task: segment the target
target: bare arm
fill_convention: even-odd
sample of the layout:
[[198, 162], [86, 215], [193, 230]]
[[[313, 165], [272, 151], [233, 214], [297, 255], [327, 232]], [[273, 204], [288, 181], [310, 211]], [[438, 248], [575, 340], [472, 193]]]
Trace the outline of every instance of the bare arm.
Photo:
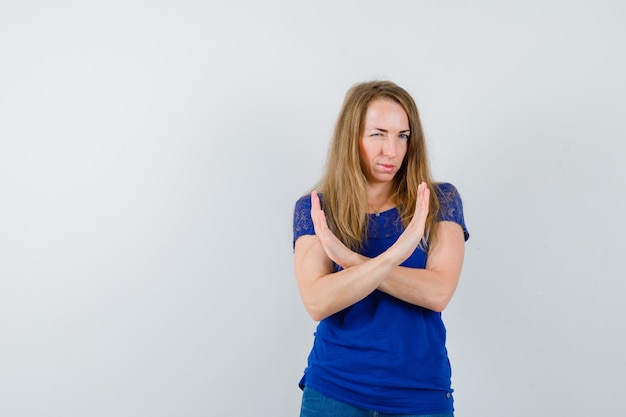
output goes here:
[[[456, 289], [461, 273], [464, 257], [464, 237], [463, 230], [459, 224], [448, 221], [440, 223], [439, 235], [437, 244], [429, 250], [425, 269], [396, 266], [387, 277], [381, 282], [378, 289], [406, 302], [440, 312], [446, 308]], [[343, 267], [352, 267], [361, 263], [367, 262], [368, 258], [362, 255], [350, 258]]]
[[391, 251], [374, 258], [368, 259], [358, 265], [338, 272], [334, 272], [332, 261], [327, 257], [318, 237], [310, 235], [301, 237], [296, 241], [294, 260], [295, 272], [301, 297], [310, 316], [317, 321], [321, 320], [361, 300], [374, 291], [402, 260], [393, 256]]
[[424, 269], [401, 267], [394, 268], [391, 274], [379, 286], [380, 290], [404, 301], [440, 312], [446, 308], [456, 289], [461, 273], [464, 257], [465, 242], [462, 227], [456, 223], [447, 221], [441, 223], [440, 226], [437, 244], [429, 250], [427, 262]]
[[[420, 185], [415, 215], [405, 231], [391, 247], [375, 258], [365, 258], [349, 250], [329, 230], [316, 193], [311, 193], [312, 205], [311, 214], [315, 229], [316, 235], [302, 236], [295, 242], [294, 267], [300, 293], [306, 309], [314, 320], [321, 320], [363, 299], [382, 284], [390, 275], [415, 249], [423, 236], [424, 224], [428, 212], [429, 190], [425, 185]], [[334, 272], [333, 261], [345, 267], [342, 271]]]

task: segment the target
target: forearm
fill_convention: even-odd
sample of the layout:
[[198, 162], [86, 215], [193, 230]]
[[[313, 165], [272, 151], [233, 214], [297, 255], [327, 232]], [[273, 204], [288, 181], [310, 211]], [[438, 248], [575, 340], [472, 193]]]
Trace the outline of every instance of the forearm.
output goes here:
[[[463, 231], [459, 224], [449, 222], [441, 222], [437, 243], [430, 248], [425, 268], [413, 268], [398, 266], [394, 268], [381, 283], [378, 289], [406, 302], [436, 311], [441, 311], [445, 309], [455, 292], [462, 270], [464, 255], [464, 240]], [[350, 257], [351, 262], [356, 263], [366, 262], [367, 258], [363, 256]]]
[[301, 291], [304, 304], [312, 318], [319, 321], [356, 303], [364, 298], [378, 288], [381, 284], [391, 273], [399, 262], [389, 253], [384, 253], [374, 258], [366, 258], [356, 264], [337, 272], [327, 274], [314, 280]]
[[[382, 291], [406, 302], [436, 311], [442, 311], [446, 307], [455, 291], [458, 278], [450, 277], [446, 277], [444, 273], [422, 268], [412, 268], [400, 266], [395, 266], [386, 275], [377, 288]], [[350, 263], [345, 266], [353, 267], [367, 262], [371, 259], [361, 255], [350, 258]]]
[[435, 311], [441, 312], [445, 309], [455, 292], [458, 281], [458, 277], [447, 276], [443, 273], [427, 269], [421, 269], [402, 267], [396, 267], [380, 285], [378, 289], [403, 301]]

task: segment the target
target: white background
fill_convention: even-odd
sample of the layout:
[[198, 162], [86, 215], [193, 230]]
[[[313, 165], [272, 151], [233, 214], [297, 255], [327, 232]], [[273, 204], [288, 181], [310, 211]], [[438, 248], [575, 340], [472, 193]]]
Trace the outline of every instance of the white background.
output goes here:
[[301, 305], [292, 270], [291, 218], [294, 201], [319, 178], [336, 115], [346, 90], [355, 82], [378, 78], [394, 80], [414, 95], [422, 114], [436, 179], [454, 183], [462, 194], [470, 236], [460, 287], [443, 317], [447, 324], [458, 417], [623, 415], [626, 364], [624, 235], [626, 127], [626, 5], [620, 1], [187, 1], [0, 1], [0, 416], [296, 416], [301, 394], [296, 385], [304, 369], [315, 325]]

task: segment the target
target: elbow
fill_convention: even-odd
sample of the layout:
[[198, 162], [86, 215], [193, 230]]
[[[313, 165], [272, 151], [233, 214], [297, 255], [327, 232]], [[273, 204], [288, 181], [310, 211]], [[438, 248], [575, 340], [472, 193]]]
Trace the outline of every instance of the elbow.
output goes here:
[[437, 304], [433, 304], [430, 309], [438, 313], [442, 313], [445, 309], [447, 307], [447, 303], [435, 303]]
[[321, 310], [317, 308], [307, 307], [306, 309], [309, 315], [313, 320], [318, 322], [326, 318], [328, 315], [326, 314]]
[[325, 298], [324, 296], [319, 294], [315, 289], [309, 288], [300, 288], [300, 295], [303, 306], [310, 317], [315, 321], [320, 321], [331, 315], [329, 302]]
[[456, 288], [456, 280], [453, 285], [447, 285], [441, 286], [435, 289], [429, 294], [428, 298], [429, 304], [428, 308], [436, 312], [442, 313], [446, 309], [450, 302], [455, 292]]
[[324, 319], [329, 315], [324, 307], [318, 303], [308, 300], [303, 300], [305, 308], [310, 317], [315, 321], [320, 321]]
[[442, 295], [433, 299], [429, 308], [434, 311], [440, 313], [442, 313], [447, 307], [448, 306], [451, 299], [451, 296], [446, 295]]
[[327, 317], [320, 312], [316, 310], [307, 309], [307, 311], [309, 315], [314, 321], [318, 322]]

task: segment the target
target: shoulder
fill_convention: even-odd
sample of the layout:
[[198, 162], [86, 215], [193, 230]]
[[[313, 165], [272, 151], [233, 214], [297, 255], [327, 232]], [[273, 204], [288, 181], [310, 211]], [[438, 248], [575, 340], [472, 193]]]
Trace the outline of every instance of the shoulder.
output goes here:
[[438, 182], [433, 184], [433, 187], [440, 201], [450, 201], [456, 198], [460, 198], [459, 193], [457, 189], [453, 184], [445, 182]]
[[[298, 198], [295, 203], [295, 210], [298, 211], [310, 211], [311, 207], [311, 193], [307, 193]], [[317, 194], [320, 199], [320, 202], [323, 206], [324, 198], [323, 194], [318, 192]]]
[[295, 207], [296, 211], [304, 208], [305, 210], [308, 206], [309, 210], [311, 206], [311, 199], [310, 195], [304, 195], [302, 196], [296, 200]]
[[444, 182], [433, 183], [433, 188], [439, 200], [440, 205], [442, 209], [450, 205], [462, 207], [462, 203], [460, 194], [458, 190], [455, 186], [450, 183]]
[[[294, 234], [293, 238], [294, 246], [297, 238], [303, 235], [310, 235], [315, 234], [313, 223], [311, 217], [311, 198], [310, 194], [306, 194], [297, 199], [294, 209], [293, 222], [293, 230]], [[320, 199], [322, 198], [321, 194], [317, 194], [320, 195]]]
[[465, 224], [462, 199], [458, 190], [454, 185], [444, 182], [434, 183], [434, 189], [439, 200], [440, 207], [438, 217], [438, 221], [451, 221], [460, 224], [464, 230], [465, 240], [469, 239], [469, 233]]
[[[301, 209], [309, 209], [310, 211], [311, 205], [311, 195], [312, 194], [308, 193], [303, 195], [296, 200], [295, 206], [296, 210]], [[319, 194], [321, 200], [322, 196], [322, 195], [318, 193]]]

